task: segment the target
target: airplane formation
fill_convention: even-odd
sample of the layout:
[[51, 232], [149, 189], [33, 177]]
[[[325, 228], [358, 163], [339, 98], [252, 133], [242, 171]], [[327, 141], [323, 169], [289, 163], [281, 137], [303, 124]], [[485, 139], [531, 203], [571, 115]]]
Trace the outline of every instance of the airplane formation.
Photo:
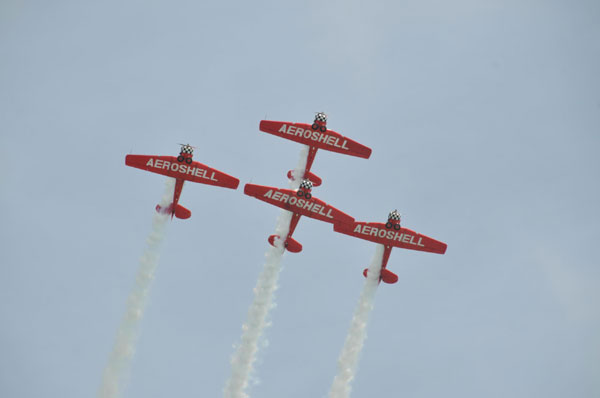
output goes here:
[[[385, 247], [379, 281], [390, 284], [398, 282], [398, 276], [386, 268], [393, 247], [440, 254], [444, 254], [448, 245], [444, 243], [401, 226], [401, 217], [397, 210], [390, 212], [386, 223], [370, 222], [357, 222], [354, 218], [331, 205], [313, 196], [312, 188], [322, 185], [322, 179], [310, 171], [318, 149], [368, 159], [371, 154], [371, 149], [328, 128], [326, 114], [318, 111], [312, 124], [265, 120], [261, 120], [259, 126], [260, 131], [291, 140], [308, 146], [309, 150], [305, 169], [297, 176], [291, 169], [286, 176], [293, 181], [301, 181], [298, 189], [294, 190], [251, 184], [244, 185], [244, 194], [289, 211], [293, 214], [287, 236], [270, 235], [267, 241], [275, 247], [280, 240], [285, 250], [294, 253], [302, 252], [302, 245], [292, 238], [301, 216], [312, 218], [332, 224], [334, 231], [351, 236], [381, 244]], [[239, 183], [237, 178], [193, 160], [193, 146], [182, 144], [179, 156], [127, 155], [125, 159], [126, 165], [177, 179], [171, 204], [165, 208], [157, 205], [155, 211], [182, 219], [189, 219], [192, 212], [178, 203], [185, 181], [194, 182], [237, 190]], [[368, 270], [364, 269], [363, 276], [367, 276]]]

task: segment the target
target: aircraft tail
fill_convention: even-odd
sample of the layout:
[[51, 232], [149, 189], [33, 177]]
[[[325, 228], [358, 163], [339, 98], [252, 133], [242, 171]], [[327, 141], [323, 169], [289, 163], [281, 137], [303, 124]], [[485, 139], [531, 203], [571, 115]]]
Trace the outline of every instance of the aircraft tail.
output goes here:
[[[302, 249], [302, 245], [298, 242], [297, 241], [290, 237], [285, 242], [285, 249], [289, 251], [289, 252], [296, 253], [300, 252]], [[275, 246], [274, 242], [276, 238], [280, 239], [278, 235], [273, 235], [269, 236], [268, 241], [272, 246]]]
[[159, 205], [156, 206], [156, 211], [159, 213], [168, 214], [170, 213], [171, 215], [176, 217], [180, 219], [187, 219], [191, 217], [191, 211], [188, 209], [178, 204], [176, 205], [174, 209], [172, 204], [167, 207], [162, 207]]
[[[386, 268], [382, 268], [380, 274], [380, 281], [382, 281], [385, 283], [389, 284], [393, 284], [397, 282], [398, 280], [398, 276]], [[363, 276], [367, 277], [368, 273], [368, 269], [366, 267], [363, 272]]]
[[[309, 173], [305, 173], [304, 178], [309, 180], [314, 184], [312, 185], [316, 187], [321, 185], [322, 183], [322, 179], [311, 172], [307, 172]], [[287, 176], [290, 180], [294, 180], [293, 172], [295, 171], [292, 170], [288, 171]]]

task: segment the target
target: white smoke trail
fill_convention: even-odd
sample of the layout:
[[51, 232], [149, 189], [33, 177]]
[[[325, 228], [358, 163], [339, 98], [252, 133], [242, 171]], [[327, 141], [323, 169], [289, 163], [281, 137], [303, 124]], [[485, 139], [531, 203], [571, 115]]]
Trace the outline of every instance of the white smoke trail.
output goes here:
[[[246, 391], [251, 377], [259, 346], [259, 342], [269, 324], [267, 318], [269, 312], [274, 305], [274, 297], [281, 268], [281, 260], [284, 252], [283, 241], [275, 239], [275, 247], [269, 247], [265, 255], [266, 260], [254, 290], [254, 298], [249, 309], [246, 322], [242, 327], [242, 333], [241, 340], [231, 360], [231, 375], [225, 386], [223, 393], [225, 398], [248, 398]], [[276, 234], [282, 238], [286, 237], [288, 233], [292, 216], [291, 212], [282, 209], [278, 218], [276, 226]], [[301, 175], [306, 165], [309, 147], [305, 145], [301, 151], [298, 165], [294, 171], [294, 176]], [[298, 179], [290, 182], [290, 189], [296, 190], [302, 181]]]
[[365, 341], [367, 325], [370, 313], [374, 305], [374, 300], [379, 282], [379, 277], [381, 269], [384, 249], [383, 245], [378, 244], [369, 268], [368, 274], [358, 303], [354, 313], [350, 328], [340, 355], [338, 361], [338, 372], [334, 379], [329, 395], [330, 398], [349, 398], [351, 390], [351, 385], [357, 370], [359, 357]]
[[[107, 365], [103, 373], [102, 383], [98, 393], [98, 398], [118, 398], [125, 383], [135, 348], [139, 325], [144, 314], [147, 298], [158, 262], [160, 246], [165, 236], [167, 222], [171, 216], [167, 214], [154, 213], [151, 232], [147, 239], [147, 246], [141, 257], [134, 287], [128, 298], [126, 311], [119, 327], [113, 348]], [[175, 179], [167, 178], [165, 190], [160, 206], [164, 208], [169, 206], [173, 198]]]

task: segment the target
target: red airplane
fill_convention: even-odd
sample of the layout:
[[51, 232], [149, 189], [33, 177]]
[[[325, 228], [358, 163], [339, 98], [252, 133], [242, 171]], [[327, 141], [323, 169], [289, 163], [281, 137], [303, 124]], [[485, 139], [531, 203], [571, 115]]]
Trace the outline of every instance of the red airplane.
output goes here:
[[[389, 213], [387, 223], [378, 223], [356, 222], [349, 224], [334, 223], [334, 229], [335, 231], [384, 245], [384, 251], [381, 271], [380, 276], [380, 281], [391, 284], [398, 282], [398, 276], [386, 268], [387, 263], [392, 249], [394, 247], [441, 254], [445, 253], [447, 248], [447, 244], [400, 226], [400, 214], [395, 210]], [[362, 274], [367, 277], [368, 269], [365, 269]]]
[[188, 181], [234, 189], [237, 189], [239, 183], [238, 179], [227, 174], [192, 160], [193, 154], [193, 147], [189, 145], [180, 144], [182, 146], [179, 156], [127, 155], [125, 159], [125, 165], [175, 178], [176, 182], [174, 194], [172, 203], [167, 207], [162, 209], [160, 205], [156, 205], [156, 211], [165, 214], [171, 213], [171, 219], [174, 216], [181, 219], [187, 219], [191, 217], [191, 211], [178, 204], [182, 189], [185, 181]]
[[[297, 253], [302, 250], [302, 245], [291, 237], [302, 215], [331, 223], [352, 224], [355, 219], [348, 215], [328, 204], [312, 196], [311, 191], [313, 185], [311, 181], [304, 179], [297, 191], [290, 190], [252, 184], [246, 184], [244, 188], [245, 194], [292, 212], [293, 214], [288, 234], [284, 242], [284, 246], [289, 252]], [[271, 245], [275, 246], [274, 242], [275, 238], [282, 238], [277, 235], [272, 235], [267, 239]]]
[[[322, 179], [310, 172], [317, 150], [322, 149], [335, 152], [368, 159], [371, 154], [371, 149], [352, 140], [332, 130], [327, 130], [327, 115], [322, 112], [317, 112], [312, 125], [301, 123], [296, 123], [277, 121], [261, 120], [259, 127], [261, 131], [304, 144], [310, 147], [305, 170], [299, 179], [308, 179], [313, 182], [314, 187], [322, 184]], [[295, 179], [291, 170], [286, 175], [291, 179]]]

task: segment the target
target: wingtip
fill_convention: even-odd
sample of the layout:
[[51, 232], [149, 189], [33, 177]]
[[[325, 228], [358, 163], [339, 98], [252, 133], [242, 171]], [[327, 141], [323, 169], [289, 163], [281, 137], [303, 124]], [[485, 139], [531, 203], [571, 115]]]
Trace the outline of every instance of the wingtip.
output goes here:
[[244, 186], [244, 194], [251, 196], [254, 196], [257, 185], [249, 183], [246, 183]]
[[444, 243], [441, 251], [440, 254], [442, 254], [442, 255], [446, 253], [447, 249], [447, 244]]
[[368, 147], [364, 146], [364, 148], [361, 152], [360, 156], [366, 159], [369, 159], [372, 153], [372, 149]]

